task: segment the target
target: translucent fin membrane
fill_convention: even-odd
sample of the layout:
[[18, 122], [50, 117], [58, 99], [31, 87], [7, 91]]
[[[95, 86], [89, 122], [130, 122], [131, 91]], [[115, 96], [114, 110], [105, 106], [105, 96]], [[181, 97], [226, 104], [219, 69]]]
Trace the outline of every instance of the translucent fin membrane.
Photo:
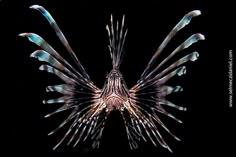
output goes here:
[[70, 122], [72, 122], [69, 129], [53, 149], [55, 149], [62, 144], [65, 139], [72, 133], [73, 135], [70, 139], [70, 144], [74, 139], [76, 140], [74, 146], [80, 141], [80, 139], [86, 140], [90, 136], [95, 136], [98, 143], [99, 141], [101, 139], [91, 133], [99, 130], [101, 136], [103, 128], [97, 125], [107, 116], [105, 110], [105, 106], [100, 98], [101, 90], [93, 84], [88, 75], [81, 64], [71, 48], [63, 34], [49, 12], [42, 7], [37, 5], [34, 5], [29, 8], [39, 10], [47, 20], [54, 30], [62, 43], [66, 48], [73, 59], [77, 65], [78, 70], [70, 64], [53, 48], [41, 37], [34, 33], [22, 33], [18, 36], [26, 37], [32, 42], [39, 46], [43, 50], [37, 50], [32, 53], [30, 57], [36, 58], [40, 61], [45, 62], [45, 64], [40, 66], [39, 70], [48, 71], [46, 72], [54, 74], [64, 81], [64, 84], [54, 85], [45, 87], [47, 92], [57, 92], [63, 95], [58, 98], [55, 98], [43, 101], [44, 104], [62, 104], [59, 108], [52, 112], [46, 115], [45, 118], [50, 117], [53, 115], [66, 111], [70, 113], [68, 117], [56, 128], [47, 135], [52, 135], [58, 130]]
[[[178, 122], [178, 123], [182, 123], [182, 121], [167, 111], [164, 107], [168, 107], [175, 108], [181, 111], [185, 111], [188, 110], [184, 107], [176, 105], [170, 101], [166, 100], [166, 96], [173, 93], [183, 91], [183, 88], [179, 86], [174, 87], [166, 85], [169, 80], [175, 76], [183, 76], [186, 72], [186, 66], [183, 66], [183, 64], [189, 61], [196, 61], [199, 56], [199, 52], [193, 52], [184, 56], [176, 61], [175, 61], [169, 65], [167, 64], [169, 60], [179, 52], [184, 49], [186, 49], [193, 44], [201, 40], [204, 40], [205, 38], [202, 34], [198, 33], [194, 34], [191, 36], [176, 48], [165, 58], [156, 66], [154, 66], [156, 60], [163, 50], [178, 31], [185, 27], [188, 23], [189, 24], [192, 18], [201, 14], [199, 10], [195, 10], [190, 12], [183, 17], [180, 21], [172, 30], [167, 36], [156, 51], [145, 69], [136, 85], [135, 85], [129, 90], [131, 98], [131, 101], [125, 105], [126, 109], [130, 116], [124, 115], [124, 120], [126, 124], [126, 130], [131, 148], [137, 148], [137, 143], [140, 139], [144, 139], [145, 142], [148, 138], [156, 147], [157, 143], [172, 152], [170, 148], [161, 136], [159, 126], [157, 129], [157, 124], [159, 125], [173, 137], [180, 142], [180, 139], [173, 134], [159, 118], [159, 114], [162, 114]], [[159, 68], [165, 65], [164, 70], [158, 72]]]
[[[49, 53], [52, 57], [63, 65], [63, 67], [67, 68], [72, 71], [74, 75], [79, 78], [78, 80], [82, 81], [89, 85], [90, 87], [94, 89], [98, 89], [93, 83], [91, 80], [87, 79], [79, 72], [73, 67], [59, 54], [41, 37], [38, 35], [34, 33], [22, 33], [18, 36], [26, 37], [32, 42], [39, 46], [48, 53]], [[36, 55], [37, 54], [32, 54], [32, 56]], [[44, 53], [45, 52], [40, 52], [42, 53]], [[39, 52], [35, 52], [38, 53], [40, 53]]]
[[189, 24], [192, 18], [193, 17], [201, 15], [201, 12], [199, 10], [196, 10], [192, 11], [185, 15], [180, 21], [171, 31], [164, 40], [156, 51], [155, 53], [149, 62], [146, 68], [141, 76], [141, 79], [143, 79], [147, 74], [150, 70], [150, 69], [155, 61], [156, 61], [157, 57], [161, 54], [162, 51], [173, 37], [175, 36], [178, 31], [179, 31], [187, 25]]
[[56, 33], [62, 43], [68, 51], [71, 56], [72, 57], [79, 68], [85, 78], [89, 79], [89, 77], [87, 73], [85, 71], [81, 63], [80, 62], [72, 49], [69, 44], [63, 33], [51, 15], [48, 11], [41, 6], [37, 5], [33, 5], [29, 8], [33, 9], [38, 10], [47, 20]]
[[110, 28], [108, 24], [106, 27], [108, 33], [109, 41], [109, 48], [112, 61], [113, 69], [118, 69], [120, 65], [122, 58], [123, 48], [126, 37], [127, 31], [127, 29], [124, 30], [124, 25], [125, 17], [123, 14], [122, 22], [120, 26], [117, 20], [116, 26], [116, 30], [114, 27], [113, 17], [112, 14], [110, 19], [111, 23]]

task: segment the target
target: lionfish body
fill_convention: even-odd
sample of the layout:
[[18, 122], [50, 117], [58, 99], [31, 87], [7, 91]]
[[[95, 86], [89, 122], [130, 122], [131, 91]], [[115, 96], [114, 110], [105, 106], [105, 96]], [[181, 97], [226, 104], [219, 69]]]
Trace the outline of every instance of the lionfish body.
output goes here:
[[65, 82], [64, 84], [49, 86], [46, 88], [47, 92], [57, 92], [62, 94], [63, 96], [59, 98], [42, 101], [47, 104], [56, 103], [62, 103], [63, 105], [55, 111], [44, 117], [49, 117], [57, 113], [68, 110], [71, 112], [68, 116], [56, 129], [49, 133], [49, 136], [70, 122], [68, 130], [54, 148], [55, 149], [67, 139], [68, 144], [74, 143], [74, 147], [81, 141], [85, 141], [88, 137], [93, 140], [93, 147], [99, 147], [100, 142], [107, 118], [114, 109], [120, 112], [123, 119], [129, 143], [131, 149], [139, 147], [137, 142], [142, 140], [147, 141], [151, 141], [155, 146], [159, 144], [170, 151], [171, 150], [160, 133], [158, 125], [168, 132], [172, 136], [177, 140], [179, 140], [166, 126], [160, 119], [158, 115], [163, 114], [181, 123], [183, 123], [169, 112], [165, 110], [164, 106], [175, 108], [179, 110], [186, 111], [185, 107], [178, 106], [165, 99], [166, 95], [183, 90], [180, 86], [173, 87], [166, 85], [166, 82], [176, 74], [180, 76], [186, 72], [185, 66], [181, 65], [188, 61], [195, 61], [198, 56], [198, 52], [193, 52], [181, 58], [161, 71], [159, 69], [171, 58], [180, 51], [188, 47], [199, 40], [204, 40], [204, 36], [198, 33], [193, 35], [181, 44], [158, 65], [154, 66], [155, 61], [167, 44], [175, 34], [189, 23], [192, 17], [200, 15], [200, 11], [196, 10], [188, 13], [183, 18], [172, 30], [161, 44], [151, 59], [136, 85], [129, 89], [126, 85], [119, 68], [123, 55], [123, 49], [127, 32], [127, 29], [124, 29], [124, 15], [121, 24], [117, 22], [114, 26], [113, 18], [111, 15], [111, 25], [106, 27], [109, 37], [109, 49], [112, 61], [113, 68], [107, 76], [106, 80], [102, 89], [98, 88], [92, 81], [73, 51], [59, 27], [48, 11], [41, 6], [34, 5], [29, 8], [39, 10], [47, 20], [54, 30], [62, 43], [65, 47], [78, 67], [75, 68], [70, 64], [42, 38], [38, 35], [33, 33], [23, 33], [19, 36], [25, 36], [32, 42], [38, 45], [41, 49], [33, 52], [30, 56], [49, 64], [42, 65], [39, 69], [56, 75]]

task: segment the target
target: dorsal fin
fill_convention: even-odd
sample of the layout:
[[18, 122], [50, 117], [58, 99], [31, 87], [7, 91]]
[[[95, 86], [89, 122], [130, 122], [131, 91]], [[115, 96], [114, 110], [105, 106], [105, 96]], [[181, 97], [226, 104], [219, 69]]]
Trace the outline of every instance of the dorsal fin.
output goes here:
[[[113, 17], [111, 14], [111, 20], [110, 18], [111, 23], [109, 27], [109, 25], [106, 26], [107, 32], [108, 30], [109, 41], [109, 45], [108, 45], [112, 61], [113, 69], [119, 69], [120, 64], [122, 59], [123, 53], [123, 48], [126, 37], [126, 36], [128, 29], [124, 29], [124, 25], [125, 15], [123, 15], [121, 26], [118, 21], [115, 23], [113, 21]], [[115, 26], [114, 28], [114, 24], [117, 24]]]

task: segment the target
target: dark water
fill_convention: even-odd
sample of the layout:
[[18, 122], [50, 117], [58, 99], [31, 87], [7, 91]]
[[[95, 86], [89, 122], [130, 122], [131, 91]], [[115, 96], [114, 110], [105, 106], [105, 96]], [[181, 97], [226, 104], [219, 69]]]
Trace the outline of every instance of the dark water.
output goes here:
[[[206, 156], [212, 156], [223, 152], [225, 157], [234, 156], [233, 144], [235, 136], [233, 126], [235, 122], [235, 106], [229, 109], [228, 78], [228, 54], [230, 49], [235, 54], [233, 47], [233, 37], [235, 36], [233, 6], [225, 1], [220, 3], [199, 1], [146, 1], [140, 2], [112, 1], [106, 2], [90, 1], [59, 1], [24, 0], [20, 1], [0, 0], [1, 62], [2, 66], [1, 73], [3, 91], [1, 107], [1, 112], [3, 125], [1, 127], [6, 133], [2, 134], [4, 138], [2, 150], [8, 153], [0, 156], [11, 156], [8, 154], [14, 154], [13, 156], [78, 156], [112, 156], [117, 155], [122, 156], [129, 155], [177, 157]], [[128, 87], [132, 87], [138, 79], [155, 50], [169, 32], [182, 17], [190, 10], [201, 9], [202, 15], [193, 19], [190, 25], [180, 31], [166, 49], [167, 52], [172, 50], [191, 35], [199, 32], [205, 35], [206, 40], [198, 42], [185, 52], [199, 51], [200, 56], [199, 61], [187, 63], [187, 75], [171, 80], [170, 84], [183, 86], [183, 92], [172, 95], [169, 99], [178, 105], [185, 106], [189, 109], [185, 112], [170, 110], [183, 121], [183, 124], [178, 124], [162, 115], [163, 120], [167, 125], [182, 141], [178, 142], [163, 131], [163, 135], [174, 153], [170, 153], [160, 146], [155, 147], [150, 143], [140, 142], [139, 149], [130, 151], [123, 122], [118, 112], [111, 114], [104, 132], [100, 149], [92, 150], [90, 140], [73, 149], [69, 146], [61, 147], [54, 152], [52, 149], [61, 135], [46, 136], [49, 132], [61, 122], [63, 115], [59, 115], [48, 119], [43, 118], [47, 113], [56, 109], [57, 105], [45, 105], [40, 102], [51, 96], [45, 92], [45, 86], [60, 83], [59, 79], [49, 74], [37, 70], [41, 64], [28, 56], [39, 47], [16, 35], [23, 32], [35, 32], [43, 37], [59, 52], [69, 59], [69, 56], [44, 18], [38, 12], [27, 8], [34, 4], [40, 4], [49, 10], [55, 19], [90, 76], [98, 87], [102, 87], [106, 73], [110, 71], [111, 66], [109, 52], [107, 47], [108, 43], [107, 33], [105, 27], [112, 13], [115, 19], [121, 19], [122, 15], [126, 14], [126, 26], [129, 30], [125, 47], [125, 55], [121, 66], [121, 70]]]

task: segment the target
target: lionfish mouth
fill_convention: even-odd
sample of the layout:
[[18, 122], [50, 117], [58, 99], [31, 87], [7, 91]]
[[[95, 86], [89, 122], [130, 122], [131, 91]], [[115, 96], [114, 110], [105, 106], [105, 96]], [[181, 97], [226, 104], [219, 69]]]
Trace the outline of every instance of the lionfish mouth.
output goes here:
[[124, 100], [120, 97], [114, 93], [111, 94], [111, 95], [107, 97], [105, 101], [107, 105], [107, 109], [106, 111], [108, 112], [114, 110], [123, 110], [123, 102], [126, 100]]

